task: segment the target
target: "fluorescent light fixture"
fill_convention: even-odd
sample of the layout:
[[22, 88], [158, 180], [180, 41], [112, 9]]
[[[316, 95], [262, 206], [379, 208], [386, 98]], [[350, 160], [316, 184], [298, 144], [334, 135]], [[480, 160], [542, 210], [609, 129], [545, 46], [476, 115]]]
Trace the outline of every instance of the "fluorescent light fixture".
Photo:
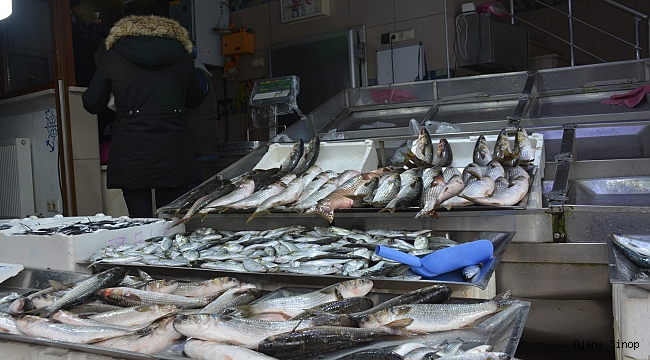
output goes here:
[[12, 0], [0, 0], [0, 20], [4, 19], [10, 16], [12, 12]]

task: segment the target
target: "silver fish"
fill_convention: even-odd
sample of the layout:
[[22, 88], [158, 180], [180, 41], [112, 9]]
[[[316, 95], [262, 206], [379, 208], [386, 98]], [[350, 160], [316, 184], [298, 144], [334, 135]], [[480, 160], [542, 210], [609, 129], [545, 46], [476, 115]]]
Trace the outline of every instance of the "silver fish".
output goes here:
[[89, 319], [108, 324], [127, 326], [140, 326], [144, 324], [149, 324], [158, 319], [165, 316], [172, 315], [178, 312], [180, 308], [174, 305], [143, 305], [141, 306], [122, 308], [93, 315], [88, 317]]
[[425, 168], [422, 172], [423, 186], [423, 191], [426, 191], [432, 183], [437, 176], [442, 175], [442, 168], [438, 166], [433, 166]]
[[83, 344], [96, 342], [124, 335], [134, 334], [137, 331], [128, 331], [102, 326], [88, 326], [67, 324], [36, 316], [27, 315], [16, 320], [16, 328], [22, 333], [29, 336], [49, 339], [51, 340], [64, 341]]
[[423, 161], [428, 164], [432, 164], [434, 156], [433, 147], [429, 132], [426, 128], [421, 128], [418, 138], [412, 145], [412, 151], [416, 156], [419, 159]]
[[263, 354], [256, 351], [239, 346], [220, 343], [219, 342], [191, 339], [186, 342], [183, 349], [184, 353], [191, 358], [201, 360], [228, 360], [237, 359], [260, 360], [275, 360], [275, 358]]
[[493, 194], [495, 195], [507, 189], [510, 185], [508, 181], [503, 177], [501, 176], [496, 179], [495, 180], [495, 189]]
[[21, 333], [16, 327], [16, 319], [12, 316], [6, 313], [2, 312], [0, 312], [0, 333], [6, 333], [13, 334], [22, 335], [22, 331]]
[[650, 241], [632, 236], [619, 234], [612, 234], [614, 247], [618, 249], [626, 255], [633, 263], [642, 268], [650, 268]]
[[118, 337], [95, 343], [92, 345], [116, 349], [136, 352], [144, 354], [154, 354], [167, 347], [183, 337], [183, 336], [174, 329], [173, 325], [174, 317], [170, 316], [159, 319], [151, 327], [155, 329], [145, 335], [130, 335]]
[[340, 186], [347, 182], [350, 179], [355, 176], [360, 175], [360, 172], [356, 170], [346, 170], [339, 174], [336, 178], [336, 182], [338, 186]]
[[513, 154], [510, 149], [510, 145], [506, 129], [502, 129], [497, 138], [492, 156], [494, 160], [501, 163], [505, 161], [512, 160]]
[[527, 178], [519, 177], [512, 181], [510, 185], [507, 189], [489, 196], [478, 197], [474, 197], [463, 194], [459, 194], [459, 196], [469, 200], [478, 205], [505, 206], [510, 206], [515, 205], [522, 201], [522, 200], [528, 192], [529, 188], [529, 182]]
[[165, 305], [175, 305], [184, 308], [200, 308], [205, 306], [219, 296], [190, 298], [184, 296], [168, 294], [163, 294], [134, 289], [119, 287], [115, 288], [104, 288], [99, 291], [97, 296], [109, 303], [124, 306], [136, 306], [152, 304]]
[[243, 199], [230, 204], [225, 205], [220, 209], [220, 213], [229, 209], [247, 209], [256, 207], [264, 201], [270, 197], [276, 195], [280, 193], [286, 189], [286, 184], [280, 181], [279, 181], [257, 191], [249, 196]]
[[310, 308], [323, 303], [349, 297], [366, 295], [371, 289], [373, 285], [373, 281], [366, 279], [355, 279], [338, 283], [317, 291], [312, 292], [305, 294], [259, 301], [253, 304], [238, 307], [244, 317], [250, 317], [251, 314], [274, 313], [282, 313], [287, 319], [300, 313], [305, 309]]
[[479, 166], [486, 166], [492, 159], [492, 155], [487, 144], [487, 142], [484, 135], [480, 135], [476, 142], [473, 153], [473, 162]]
[[451, 165], [453, 161], [453, 155], [451, 147], [449, 143], [445, 138], [440, 138], [438, 145], [437, 150], [434, 154], [432, 164], [437, 165], [442, 167], [446, 167]]
[[337, 175], [336, 173], [330, 170], [331, 171], [326, 171], [322, 172], [312, 180], [309, 184], [305, 186], [305, 188], [296, 202], [297, 203], [307, 198], [312, 194], [318, 190], [321, 186], [331, 179], [335, 178]]
[[253, 194], [255, 190], [255, 182], [251, 179], [246, 179], [235, 189], [230, 193], [215, 200], [204, 207], [199, 212], [199, 213], [203, 219], [210, 212], [219, 209], [226, 205], [230, 204], [243, 199]]
[[181, 282], [178, 286], [171, 294], [189, 297], [195, 297], [210, 296], [226, 290], [230, 288], [238, 286], [241, 282], [237, 279], [232, 277], [219, 277], [201, 281], [187, 282]]
[[262, 296], [262, 291], [253, 284], [247, 283], [243, 283], [238, 286], [229, 289], [217, 298], [200, 310], [200, 313], [213, 314], [223, 314], [225, 310], [238, 306], [246, 305], [251, 302]]
[[96, 320], [81, 317], [73, 313], [69, 312], [65, 310], [59, 310], [53, 314], [50, 319], [73, 325], [92, 326], [110, 328], [114, 329], [123, 330], [129, 332], [140, 330], [150, 325], [152, 322], [140, 324], [137, 326], [125, 326], [113, 324], [109, 324]]
[[389, 173], [389, 174], [382, 176], [379, 183], [376, 191], [371, 203], [374, 206], [384, 206], [389, 202], [396, 197], [399, 192], [401, 185], [401, 181], [400, 174], [396, 173]]
[[340, 319], [347, 319], [348, 323], [354, 322], [351, 317], [343, 315], [328, 315], [298, 320], [272, 321], [253, 319], [215, 314], [190, 314], [177, 317], [174, 324], [176, 330], [187, 337], [232, 344], [256, 350], [259, 342], [270, 336], [316, 326], [331, 325], [339, 325]]
[[380, 212], [388, 210], [392, 213], [399, 208], [404, 208], [417, 203], [421, 196], [423, 187], [422, 178], [417, 176], [411, 180], [407, 183], [402, 183], [406, 186], [402, 186], [399, 192], [396, 197], [387, 204]]
[[450, 179], [455, 175], [457, 175], [461, 177], [462, 180], [462, 175], [461, 171], [458, 170], [458, 168], [449, 166], [451, 167], [449, 167], [445, 168], [443, 172], [443, 177], [445, 181], [445, 182], [449, 182]]
[[306, 211], [307, 214], [317, 214], [322, 216], [331, 223], [334, 218], [334, 212], [336, 209], [349, 208], [353, 205], [353, 199], [349, 198], [354, 192], [368, 180], [374, 177], [382, 176], [378, 173], [364, 173], [351, 178], [338, 188], [324, 198], [318, 201], [315, 206]]
[[48, 317], [58, 310], [61, 309], [66, 309], [72, 306], [83, 302], [93, 296], [100, 289], [118, 284], [125, 274], [125, 270], [119, 267], [115, 267], [104, 271], [92, 276], [89, 278], [78, 283], [62, 297], [44, 308], [34, 310], [29, 313], [37, 314]]
[[427, 333], [454, 330], [469, 326], [482, 317], [496, 313], [512, 305], [513, 301], [509, 300], [510, 292], [508, 291], [498, 295], [493, 298], [484, 302], [473, 304], [424, 304], [402, 305], [396, 306], [378, 311], [362, 317], [359, 321], [359, 326], [363, 328], [381, 326], [402, 319], [411, 319], [414, 321], [405, 328], [418, 333]]
[[433, 217], [438, 216], [435, 212], [439, 198], [443, 191], [446, 185], [442, 176], [437, 176], [429, 187], [429, 188], [424, 191], [421, 197], [421, 209], [415, 216], [416, 219], [425, 215], [429, 215]]
[[316, 191], [308, 196], [304, 198], [299, 198], [295, 205], [290, 208], [292, 210], [301, 213], [310, 208], [315, 206], [319, 200], [323, 199], [337, 189], [339, 185], [337, 185], [336, 179], [330, 179], [324, 184]]
[[319, 154], [320, 146], [320, 139], [318, 136], [314, 136], [307, 146], [302, 157], [296, 167], [291, 171], [298, 176], [300, 176], [306, 171], [313, 166], [317, 160]]
[[478, 165], [474, 163], [470, 163], [463, 169], [462, 174], [462, 179], [465, 184], [469, 183], [470, 178], [479, 179], [483, 178], [483, 173], [479, 165]]
[[[235, 185], [231, 184], [226, 184], [212, 192], [208, 194], [201, 197], [195, 201], [191, 207], [183, 217], [183, 218], [177, 220], [172, 226], [172, 227], [177, 225], [181, 223], [185, 223], [196, 214], [206, 206], [216, 200], [230, 193], [235, 189]], [[181, 208], [179, 208], [178, 213]]]
[[504, 169], [502, 165], [497, 161], [493, 161], [489, 163], [487, 168], [484, 173], [484, 176], [489, 177], [495, 180], [499, 177], [505, 177], [506, 174]]
[[286, 173], [293, 171], [302, 157], [304, 152], [304, 143], [302, 139], [299, 139], [293, 146], [289, 156], [285, 159], [283, 163], [281, 164], [280, 171]]
[[525, 165], [532, 164], [535, 159], [535, 151], [532, 147], [530, 139], [525, 129], [521, 126], [519, 126], [515, 137], [514, 156], [518, 159], [520, 164]]
[[460, 193], [464, 192], [466, 187], [461, 178], [458, 174], [454, 174], [445, 185], [437, 199], [434, 205], [434, 210], [443, 204], [449, 199], [451, 199]]

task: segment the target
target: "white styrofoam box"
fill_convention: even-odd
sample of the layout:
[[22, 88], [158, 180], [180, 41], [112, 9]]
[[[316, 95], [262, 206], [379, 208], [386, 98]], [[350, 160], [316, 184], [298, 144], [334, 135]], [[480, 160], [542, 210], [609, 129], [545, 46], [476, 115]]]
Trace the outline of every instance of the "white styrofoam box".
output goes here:
[[613, 313], [614, 317], [614, 338], [613, 342], [604, 346], [615, 348], [615, 358], [618, 360], [642, 360], [650, 359], [650, 323], [648, 320], [650, 317], [650, 292], [635, 285], [625, 284], [612, 284]]
[[[76, 264], [85, 261], [97, 251], [109, 245], [135, 244], [140, 243], [152, 237], [173, 234], [185, 231], [184, 223], [171, 228], [173, 222], [162, 219], [146, 219], [156, 221], [151, 223], [119, 229], [109, 230], [102, 229], [91, 233], [76, 235], [65, 235], [58, 233], [51, 235], [34, 235], [24, 234], [22, 226], [0, 232], [0, 262], [16, 263], [31, 268], [90, 273], [93, 270]], [[38, 219], [40, 225], [32, 224], [29, 228], [40, 229], [67, 223], [98, 220], [98, 217], [69, 217], [52, 219], [50, 218]], [[100, 219], [112, 219], [102, 215]], [[22, 231], [14, 231], [18, 229]]]
[[[340, 173], [346, 170], [357, 170], [361, 172], [368, 172], [377, 169], [378, 163], [377, 154], [372, 140], [365, 140], [363, 141], [341, 141], [331, 142], [321, 141], [320, 144], [319, 154], [315, 164], [320, 167], [323, 171], [331, 170]], [[267, 152], [254, 168], [257, 169], [268, 169], [280, 166], [285, 159], [289, 156], [294, 145], [293, 143], [287, 144], [274, 143], [270, 145]]]

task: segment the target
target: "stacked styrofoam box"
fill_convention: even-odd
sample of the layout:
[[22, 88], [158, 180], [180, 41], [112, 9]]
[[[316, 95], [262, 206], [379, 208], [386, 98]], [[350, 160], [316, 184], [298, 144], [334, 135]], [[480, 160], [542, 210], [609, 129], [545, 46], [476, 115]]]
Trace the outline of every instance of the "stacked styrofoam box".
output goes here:
[[650, 318], [650, 292], [636, 285], [624, 284], [612, 284], [613, 311], [614, 319], [614, 338], [613, 342], [604, 346], [615, 348], [616, 359], [643, 360], [650, 359]]
[[[111, 230], [104, 229], [90, 233], [78, 235], [65, 235], [58, 233], [51, 235], [33, 235], [25, 234], [23, 224], [34, 230], [55, 226], [80, 222], [108, 220], [113, 218], [101, 215], [89, 217], [58, 217], [52, 218], [12, 220], [15, 226], [11, 228], [0, 232], [0, 262], [16, 263], [28, 268], [46, 269], [64, 271], [72, 271], [89, 273], [93, 270], [76, 264], [85, 261], [97, 251], [109, 245], [136, 244], [152, 237], [173, 234], [186, 231], [183, 224], [171, 228], [172, 222], [162, 219], [132, 219], [136, 220], [156, 220], [147, 224]], [[124, 221], [130, 221], [126, 217]]]
[[[324, 171], [330, 170], [340, 173], [346, 170], [357, 170], [361, 172], [365, 172], [376, 170], [378, 165], [378, 160], [372, 139], [363, 141], [345, 141], [329, 142], [321, 141], [318, 157], [315, 163], [318, 166]], [[266, 169], [279, 167], [290, 154], [294, 144], [285, 144], [275, 143], [270, 145], [267, 152], [255, 167], [255, 169]]]

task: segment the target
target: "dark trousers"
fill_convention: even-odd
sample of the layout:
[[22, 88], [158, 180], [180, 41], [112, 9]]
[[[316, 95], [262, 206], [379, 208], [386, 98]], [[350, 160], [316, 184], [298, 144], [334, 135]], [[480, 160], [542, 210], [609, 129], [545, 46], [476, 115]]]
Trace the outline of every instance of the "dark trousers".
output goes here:
[[[134, 218], [150, 218], [154, 217], [154, 209], [152, 205], [152, 198], [151, 189], [136, 189], [132, 190], [126, 189], [122, 189], [123, 194], [129, 213], [129, 217]], [[155, 188], [156, 207], [159, 208], [170, 203], [188, 191], [188, 186], [180, 186], [182, 187], [170, 188]]]

